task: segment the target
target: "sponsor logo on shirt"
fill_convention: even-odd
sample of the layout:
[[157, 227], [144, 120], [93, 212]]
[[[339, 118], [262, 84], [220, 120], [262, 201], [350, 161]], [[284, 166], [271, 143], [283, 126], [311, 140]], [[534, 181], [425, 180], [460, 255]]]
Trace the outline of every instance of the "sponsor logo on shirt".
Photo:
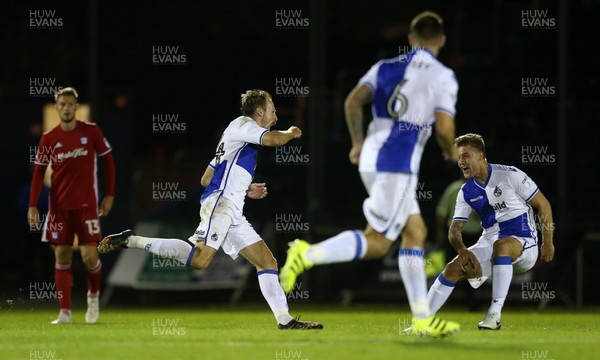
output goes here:
[[493, 205], [492, 204], [492, 208], [496, 211], [500, 210], [501, 209], [507, 208], [506, 204], [504, 201], [501, 203], [497, 203]]
[[72, 158], [76, 158], [82, 156], [87, 156], [89, 151], [84, 148], [79, 148], [66, 152], [57, 154], [57, 159], [60, 161], [64, 159]]
[[479, 196], [478, 196], [469, 200], [471, 202], [473, 202], [483, 199], [483, 196], [481, 195]]

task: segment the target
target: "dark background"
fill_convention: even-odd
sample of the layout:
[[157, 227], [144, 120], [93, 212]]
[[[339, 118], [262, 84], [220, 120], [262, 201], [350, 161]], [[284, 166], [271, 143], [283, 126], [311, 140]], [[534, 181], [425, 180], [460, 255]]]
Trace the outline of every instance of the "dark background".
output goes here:
[[[29, 95], [29, 78], [42, 77], [56, 78], [57, 85], [77, 87], [81, 103], [93, 103], [92, 119], [98, 123], [113, 146], [117, 167], [117, 195], [113, 212], [101, 222], [104, 235], [131, 227], [140, 220], [154, 220], [178, 225], [192, 232], [197, 224], [198, 199], [202, 189], [198, 183], [225, 125], [239, 115], [239, 95], [249, 88], [261, 88], [273, 93], [281, 130], [295, 124], [304, 130], [303, 138], [295, 142], [310, 159], [309, 165], [277, 165], [274, 149], [261, 149], [255, 181], [268, 183], [270, 194], [264, 201], [247, 201], [245, 213], [258, 230], [272, 233], [277, 213], [300, 213], [310, 226], [310, 234], [300, 234], [315, 242], [348, 228], [364, 228], [361, 205], [366, 195], [356, 169], [346, 160], [350, 145], [343, 115], [343, 100], [355, 83], [379, 58], [398, 56], [399, 46], [406, 46], [410, 21], [420, 10], [436, 10], [445, 20], [447, 43], [438, 58], [455, 71], [460, 85], [456, 116], [457, 134], [476, 132], [485, 136], [489, 161], [518, 166], [534, 179], [554, 206], [557, 258], [552, 264], [536, 267], [536, 276], [551, 282], [565, 297], [556, 303], [574, 304], [575, 248], [584, 246], [586, 279], [594, 279], [599, 272], [591, 266], [599, 247], [581, 241], [589, 233], [598, 232], [597, 155], [598, 72], [595, 51], [600, 0], [567, 1], [563, 12], [558, 1], [229, 1], [186, 1], [104, 2], [97, 1], [27, 2], [4, 4], [0, 16], [0, 117], [5, 138], [0, 144], [4, 170], [0, 190], [4, 201], [2, 221], [3, 239], [0, 255], [0, 291], [8, 297], [31, 281], [52, 279], [53, 260], [48, 248], [38, 242], [40, 234], [30, 232], [25, 220], [30, 179], [29, 150], [39, 142], [42, 106], [53, 99]], [[335, 301], [346, 288], [360, 294], [379, 268], [379, 261], [318, 268], [307, 279], [316, 300]], [[455, 165], [444, 163], [434, 138], [430, 140], [423, 157], [420, 179], [433, 198], [420, 204], [433, 239], [434, 208], [446, 185], [459, 176]], [[152, 181], [173, 181], [188, 191], [185, 202], [159, 203], [150, 201]], [[152, 132], [152, 113], [177, 113], [188, 129], [182, 134], [157, 134]], [[179, 52], [186, 55], [185, 65], [152, 65], [152, 46], [179, 46]], [[30, 29], [31, 9], [53, 9], [64, 22], [60, 29]], [[521, 78], [546, 78], [557, 94], [551, 97], [522, 97]], [[302, 78], [302, 85], [311, 88], [309, 97], [275, 96], [276, 78]], [[557, 21], [554, 29], [521, 28], [522, 10], [548, 10], [548, 17]], [[556, 158], [555, 163], [529, 165], [521, 163], [522, 147], [545, 146]], [[276, 27], [276, 10], [300, 10], [309, 27], [284, 29]], [[299, 234], [276, 234], [267, 240], [282, 265], [288, 242]], [[564, 96], [565, 128], [559, 126], [560, 97]], [[566, 37], [563, 62], [559, 61], [561, 30]], [[585, 290], [585, 303], [598, 301], [591, 290]], [[106, 259], [104, 274], [109, 273], [114, 257]], [[565, 82], [560, 82], [560, 70], [564, 70]], [[392, 297], [401, 294], [399, 289], [391, 291]]]

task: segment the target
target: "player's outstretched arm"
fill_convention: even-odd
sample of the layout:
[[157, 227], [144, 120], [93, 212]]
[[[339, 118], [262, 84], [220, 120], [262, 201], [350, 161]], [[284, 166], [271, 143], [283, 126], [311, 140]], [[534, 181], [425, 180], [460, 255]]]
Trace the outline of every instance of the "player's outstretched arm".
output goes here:
[[350, 152], [349, 157], [351, 163], [357, 165], [359, 161], [362, 145], [364, 140], [363, 119], [363, 106], [371, 101], [373, 94], [372, 90], [368, 85], [360, 84], [353, 89], [347, 97], [344, 104], [345, 117], [352, 142], [352, 148]]
[[284, 145], [291, 140], [295, 138], [301, 138], [302, 132], [298, 127], [292, 126], [287, 130], [283, 131], [277, 130], [273, 130], [268, 132], [263, 136], [262, 141], [263, 145], [271, 147], [275, 147]]
[[212, 178], [214, 174], [214, 170], [211, 166], [207, 166], [207, 167], [201, 179], [201, 185], [206, 188], [209, 185]]
[[440, 111], [435, 111], [435, 127], [436, 141], [442, 150], [442, 154], [445, 160], [452, 161], [457, 161], [458, 155], [456, 147], [454, 146], [455, 132], [455, 121], [453, 116], [446, 112]]
[[542, 244], [540, 249], [542, 258], [545, 262], [549, 262], [553, 259], [554, 255], [553, 234], [554, 228], [552, 211], [550, 203], [540, 190], [528, 203], [538, 211], [538, 217], [539, 217], [542, 229]]

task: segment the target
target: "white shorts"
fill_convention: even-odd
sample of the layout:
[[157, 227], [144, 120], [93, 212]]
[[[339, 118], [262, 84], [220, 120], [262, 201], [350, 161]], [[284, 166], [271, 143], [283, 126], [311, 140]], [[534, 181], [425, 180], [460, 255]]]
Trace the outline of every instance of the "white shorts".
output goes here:
[[[492, 237], [486, 237], [482, 235], [475, 244], [468, 248], [474, 255], [480, 263], [482, 271], [482, 278], [467, 279], [473, 288], [478, 288], [482, 284], [490, 277], [492, 277], [492, 267], [493, 245], [498, 239], [497, 234]], [[530, 270], [536, 263], [538, 256], [537, 238], [525, 237], [511, 236], [519, 241], [523, 246], [523, 252], [513, 263], [513, 271], [516, 273], [521, 273]]]
[[200, 223], [195, 232], [188, 240], [195, 244], [199, 241], [204, 241], [205, 245], [217, 250], [220, 248], [233, 259], [237, 258], [241, 250], [249, 246], [262, 240], [244, 216], [237, 209], [232, 201], [222, 196], [221, 193], [215, 193], [206, 198], [202, 203], [200, 211]]
[[385, 235], [386, 238], [392, 241], [396, 240], [405, 226], [410, 215], [420, 214], [420, 209], [416, 196], [417, 176], [413, 174], [382, 172], [361, 172], [361, 177], [369, 195], [363, 204], [363, 212], [369, 224], [377, 231]]

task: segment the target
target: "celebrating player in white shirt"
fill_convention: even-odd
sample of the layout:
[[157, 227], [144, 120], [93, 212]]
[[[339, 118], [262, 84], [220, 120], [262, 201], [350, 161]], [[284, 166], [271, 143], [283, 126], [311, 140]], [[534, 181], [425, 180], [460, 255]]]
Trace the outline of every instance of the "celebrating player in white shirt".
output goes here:
[[[420, 163], [425, 144], [435, 128], [437, 140], [446, 159], [455, 159], [453, 142], [455, 135], [454, 115], [458, 85], [453, 72], [435, 58], [445, 42], [442, 18], [434, 12], [423, 12], [415, 17], [411, 24], [409, 39], [412, 51], [395, 58], [377, 62], [362, 78], [346, 99], [345, 108], [347, 122], [353, 145], [349, 155], [351, 163], [358, 164], [361, 176], [369, 195], [362, 206], [368, 225], [364, 231], [356, 230], [343, 232], [320, 243], [312, 245], [302, 239], [291, 243], [287, 259], [280, 276], [285, 292], [292, 291], [298, 275], [315, 265], [319, 265], [383, 257], [401, 233], [402, 239], [399, 261], [400, 271], [413, 315], [413, 333], [440, 336], [451, 334], [459, 330], [460, 326], [456, 323], [431, 318], [427, 296], [427, 288], [423, 255], [423, 248], [427, 230], [416, 197], [416, 190]], [[362, 128], [363, 116], [362, 106], [372, 102], [373, 119], [370, 123], [366, 139]]]
[[98, 247], [98, 252], [103, 253], [124, 248], [139, 248], [157, 255], [177, 259], [196, 269], [202, 270], [208, 267], [219, 248], [223, 248], [224, 252], [235, 260], [240, 254], [257, 268], [259, 286], [277, 321], [279, 329], [323, 329], [321, 324], [292, 318], [288, 311], [287, 299], [279, 283], [277, 263], [267, 246], [243, 215], [243, 209], [245, 197], [260, 199], [268, 195], [265, 184], [252, 183], [256, 165], [257, 150], [259, 145], [275, 147], [284, 145], [291, 140], [301, 136], [300, 128], [292, 126], [287, 131], [269, 130], [277, 121], [276, 111], [270, 94], [263, 90], [249, 90], [241, 96], [241, 116], [232, 121], [225, 130], [217, 147], [214, 159], [210, 163], [203, 176], [201, 182], [206, 189], [201, 197], [200, 223], [196, 231], [189, 239], [195, 246], [183, 240], [152, 238], [137, 236], [130, 230], [105, 237]]
[[[551, 205], [533, 181], [523, 171], [511, 166], [488, 164], [486, 157], [484, 139], [478, 134], [467, 134], [456, 138], [454, 143], [458, 150], [458, 165], [468, 180], [462, 187], [458, 194], [454, 216], [449, 232], [449, 240], [459, 255], [448, 264], [429, 290], [428, 297], [432, 313], [436, 313], [449, 297], [457, 281], [467, 278], [473, 287], [478, 288], [489, 276], [493, 277], [492, 292], [492, 302], [487, 315], [477, 326], [481, 329], [500, 330], [501, 311], [512, 279], [513, 270], [518, 273], [530, 270], [534, 265], [538, 257], [538, 244], [536, 227], [532, 206], [537, 209], [542, 229], [541, 257], [546, 262], [552, 261], [554, 255], [553, 236], [553, 223]], [[472, 246], [467, 249], [462, 240], [461, 230], [473, 209], [479, 214], [483, 230], [482, 237]]]

